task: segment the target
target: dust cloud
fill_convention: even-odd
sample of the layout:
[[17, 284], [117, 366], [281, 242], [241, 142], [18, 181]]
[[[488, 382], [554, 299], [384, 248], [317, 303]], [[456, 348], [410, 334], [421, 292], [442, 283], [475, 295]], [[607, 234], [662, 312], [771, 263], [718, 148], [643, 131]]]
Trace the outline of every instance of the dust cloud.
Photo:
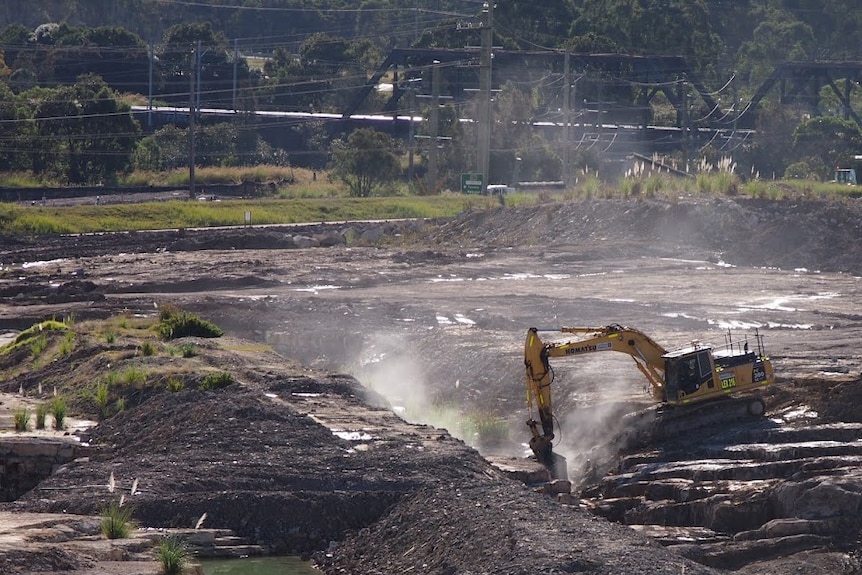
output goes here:
[[645, 380], [636, 369], [631, 359], [619, 354], [601, 352], [592, 356], [579, 356], [552, 360], [551, 366], [555, 371], [555, 379], [552, 385], [552, 399], [557, 421], [554, 444], [554, 452], [566, 458], [570, 479], [576, 484], [604, 471], [619, 448], [619, 443], [629, 430], [625, 415], [652, 404]]
[[436, 376], [404, 342], [389, 335], [378, 334], [369, 337], [349, 369], [352, 375], [365, 386], [384, 396], [391, 405], [394, 412], [409, 423], [426, 424], [445, 429], [455, 436], [469, 443], [463, 415], [459, 406], [453, 403], [453, 397], [457, 397], [460, 387], [459, 380], [453, 381], [446, 400], [441, 399], [440, 382], [436, 381], [434, 387], [430, 383]]

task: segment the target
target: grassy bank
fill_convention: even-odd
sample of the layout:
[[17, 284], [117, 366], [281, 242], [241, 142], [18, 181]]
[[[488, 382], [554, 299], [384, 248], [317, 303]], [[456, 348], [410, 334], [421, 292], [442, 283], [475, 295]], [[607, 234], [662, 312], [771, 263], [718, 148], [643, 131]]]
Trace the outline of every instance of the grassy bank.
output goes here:
[[[164, 202], [64, 206], [12, 204], [0, 204], [0, 233], [71, 233], [245, 225], [247, 212], [253, 224], [278, 224], [310, 222], [451, 217], [469, 209], [485, 209], [500, 206], [499, 199], [450, 193], [434, 196], [417, 196], [395, 185], [387, 197], [351, 198], [343, 188], [311, 170], [265, 166], [257, 168], [202, 168], [198, 182], [203, 190], [207, 183], [236, 183], [244, 181], [274, 182], [274, 194], [266, 199], [243, 199], [206, 202], [183, 200]], [[590, 198], [620, 198], [655, 199], [674, 202], [695, 198], [730, 197], [777, 199], [798, 198], [841, 200], [862, 195], [862, 187], [798, 180], [787, 181], [752, 179], [744, 182], [734, 174], [725, 172], [700, 173], [696, 178], [682, 178], [663, 173], [651, 173], [625, 178], [612, 186], [591, 175], [582, 176], [566, 191], [518, 193], [505, 197], [505, 205], [544, 204]], [[134, 173], [122, 185], [176, 185], [179, 189], [188, 185], [187, 173], [180, 170], [157, 174]]]
[[213, 202], [184, 201], [45, 207], [14, 204], [0, 204], [0, 231], [8, 233], [85, 233], [89, 232], [244, 225], [246, 212], [250, 214], [252, 224], [275, 224], [331, 221], [450, 217], [469, 209], [483, 209], [499, 204], [494, 198], [452, 195], [429, 197], [352, 198], [331, 198], [232, 200]]

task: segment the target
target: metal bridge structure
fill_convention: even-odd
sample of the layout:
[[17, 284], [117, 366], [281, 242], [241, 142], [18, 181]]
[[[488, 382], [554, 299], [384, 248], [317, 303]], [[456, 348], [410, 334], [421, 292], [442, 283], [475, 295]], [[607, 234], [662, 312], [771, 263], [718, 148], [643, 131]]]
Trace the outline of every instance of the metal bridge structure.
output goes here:
[[[840, 109], [828, 111], [855, 122], [862, 130], [862, 111], [854, 109], [851, 94], [862, 79], [862, 62], [787, 62], [777, 66], [746, 104], [740, 101], [729, 87], [733, 79], [722, 90], [710, 91], [683, 57], [570, 53], [559, 51], [513, 51], [494, 48], [492, 52], [492, 89], [496, 91], [507, 82], [538, 87], [545, 90], [551, 105], [543, 115], [532, 119], [533, 126], [551, 140], [565, 140], [571, 149], [592, 149], [620, 157], [633, 153], [666, 153], [680, 150], [693, 152], [708, 145], [728, 154], [752, 137], [757, 125], [757, 114], [766, 96], [777, 92], [779, 103], [805, 107], [812, 116], [823, 115], [823, 88], [833, 93]], [[276, 127], [310, 121], [324, 122], [335, 132], [346, 132], [359, 126], [372, 126], [405, 139], [423, 119], [415, 102], [416, 91], [430, 86], [432, 69], [439, 69], [445, 86], [443, 96], [462, 108], [462, 122], [471, 122], [469, 105], [482, 95], [479, 89], [480, 48], [456, 49], [393, 49], [360, 89], [346, 109], [339, 113], [256, 111], [257, 117], [266, 117], [268, 125]], [[151, 108], [139, 106], [132, 111], [139, 117], [155, 118], [155, 124], [188, 122], [188, 108]], [[364, 114], [369, 98], [385, 78], [393, 87], [380, 113]], [[653, 102], [659, 97], [676, 112], [672, 125], [658, 125], [652, 118]], [[200, 109], [200, 117], [218, 119], [237, 115], [235, 110]]]

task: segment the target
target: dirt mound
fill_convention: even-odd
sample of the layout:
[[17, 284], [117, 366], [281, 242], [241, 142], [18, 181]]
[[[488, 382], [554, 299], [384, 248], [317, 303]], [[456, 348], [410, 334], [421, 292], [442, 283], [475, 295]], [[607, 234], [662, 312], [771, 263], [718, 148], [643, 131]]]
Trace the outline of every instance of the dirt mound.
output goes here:
[[332, 553], [318, 554], [318, 560], [326, 573], [489, 573], [511, 575], [533, 575], [537, 573], [593, 573], [597, 575], [617, 575], [621, 573], [653, 573], [659, 575], [712, 574], [716, 571], [670, 553], [652, 541], [635, 535], [626, 528], [596, 519], [576, 507], [562, 506], [548, 498], [511, 482], [482, 486], [456, 485], [444, 490], [428, 489], [400, 503], [379, 522], [349, 538]]

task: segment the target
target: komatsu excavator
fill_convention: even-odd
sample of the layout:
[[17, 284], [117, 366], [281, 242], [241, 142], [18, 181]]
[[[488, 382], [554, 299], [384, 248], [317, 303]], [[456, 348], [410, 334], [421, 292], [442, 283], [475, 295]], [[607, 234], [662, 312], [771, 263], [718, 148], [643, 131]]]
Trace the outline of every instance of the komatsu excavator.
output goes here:
[[[526, 389], [530, 418], [527, 422], [532, 434], [529, 444], [538, 461], [555, 474], [555, 455], [551, 449], [554, 436], [554, 415], [552, 408], [551, 387], [555, 377], [549, 358], [564, 358], [606, 351], [620, 352], [629, 355], [650, 385], [652, 396], [662, 409], [681, 407], [743, 394], [742, 410], [749, 415], [760, 416], [766, 409], [762, 399], [750, 393], [774, 382], [773, 367], [763, 348], [762, 337], [758, 332], [734, 342], [728, 333], [726, 344], [718, 348], [695, 341], [685, 348], [669, 351], [639, 330], [615, 324], [600, 328], [584, 327], [532, 328], [528, 330], [525, 345]], [[539, 336], [539, 331], [569, 334], [583, 334], [581, 338], [567, 341], [544, 343]], [[534, 404], [538, 412], [539, 420], [533, 418]]]

